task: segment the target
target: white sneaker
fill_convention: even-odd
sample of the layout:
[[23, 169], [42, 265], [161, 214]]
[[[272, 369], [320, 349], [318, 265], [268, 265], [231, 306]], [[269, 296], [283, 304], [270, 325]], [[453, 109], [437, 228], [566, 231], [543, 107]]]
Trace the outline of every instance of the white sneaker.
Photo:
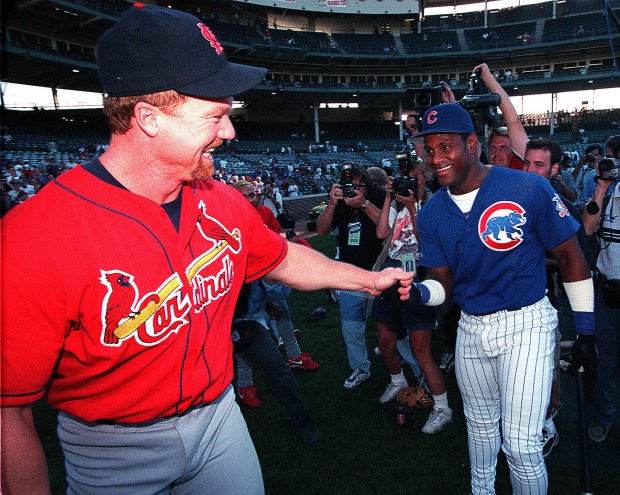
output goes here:
[[421, 431], [427, 434], [434, 434], [440, 431], [444, 426], [452, 421], [452, 410], [448, 409], [433, 409], [430, 414], [428, 419]]
[[391, 400], [395, 398], [402, 389], [408, 386], [406, 379], [403, 384], [395, 384], [392, 382], [389, 383], [386, 388], [384, 393], [382, 395], [379, 400], [380, 403], [384, 404]]
[[367, 380], [370, 376], [370, 372], [365, 372], [357, 368], [344, 382], [343, 386], [348, 389], [352, 389], [358, 386], [362, 381]]

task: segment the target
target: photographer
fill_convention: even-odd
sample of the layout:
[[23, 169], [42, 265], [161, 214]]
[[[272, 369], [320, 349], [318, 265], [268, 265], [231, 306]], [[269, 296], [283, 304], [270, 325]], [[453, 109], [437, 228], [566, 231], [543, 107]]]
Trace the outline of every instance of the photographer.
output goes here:
[[260, 200], [260, 204], [269, 208], [275, 217], [281, 212], [282, 204], [282, 196], [279, 191], [279, 190], [275, 185], [275, 181], [271, 181], [265, 183]]
[[609, 158], [598, 162], [593, 196], [586, 206], [582, 216], [583, 223], [587, 234], [596, 236], [600, 250], [596, 262], [597, 275], [596, 279], [594, 305], [599, 363], [594, 375], [594, 385], [588, 401], [588, 410], [590, 421], [588, 432], [590, 438], [598, 443], [604, 441], [616, 419], [617, 407], [614, 401], [614, 382], [618, 376], [620, 352], [618, 345], [620, 337], [620, 247], [620, 217], [617, 213], [620, 209], [620, 134], [610, 138], [606, 143], [606, 154]]
[[[602, 147], [598, 145], [601, 150], [598, 156], [593, 149], [591, 153], [588, 154], [592, 156], [588, 158], [588, 169], [579, 177], [578, 177], [581, 188], [577, 205], [582, 208], [594, 195], [597, 184], [596, 180], [598, 167], [599, 164], [604, 155], [602, 151]], [[610, 157], [614, 155], [611, 151], [606, 155]]]
[[[401, 367], [401, 359], [396, 347], [399, 332], [401, 328], [408, 332], [411, 349], [422, 370], [435, 403], [428, 420], [422, 429], [423, 433], [432, 434], [437, 433], [452, 420], [452, 412], [448, 405], [445, 383], [442, 373], [432, 356], [430, 346], [436, 315], [434, 308], [417, 303], [401, 304], [396, 295], [392, 295], [388, 292], [376, 298], [374, 314], [377, 326], [378, 341], [382, 360], [391, 377], [391, 381], [378, 401], [385, 403], [395, 398], [400, 390], [408, 386]], [[385, 198], [376, 228], [377, 238], [388, 238], [374, 268], [406, 266], [406, 271], [417, 271], [415, 267], [419, 256], [419, 248], [417, 236], [417, 219], [418, 211], [428, 198], [425, 188], [426, 177], [423, 167], [423, 161], [408, 153], [403, 157], [399, 156], [400, 178], [388, 178], [388, 193]], [[396, 200], [396, 208], [391, 207], [392, 194]], [[416, 272], [416, 282], [422, 280]]]
[[515, 109], [510, 100], [508, 95], [499, 82], [493, 76], [487, 64], [483, 63], [473, 68], [472, 72], [480, 71], [480, 78], [486, 86], [489, 92], [496, 93], [502, 98], [499, 105], [506, 127], [495, 128], [491, 130], [487, 139], [489, 160], [489, 164], [521, 170], [524, 164], [523, 158], [528, 140], [527, 134]]
[[[568, 155], [563, 155], [562, 159], [558, 163], [558, 168], [550, 179], [551, 184], [554, 189], [567, 200], [572, 203], [576, 201], [579, 195], [578, 191], [575, 187], [573, 176], [566, 170], [564, 168], [569, 159]], [[524, 171], [527, 166], [527, 159], [523, 169]]]
[[591, 144], [585, 149], [585, 154], [581, 156], [577, 165], [572, 172], [573, 177], [575, 180], [575, 185], [581, 194], [587, 178], [594, 173], [599, 162], [604, 156], [604, 148], [599, 144]]
[[[353, 164], [343, 164], [340, 180], [331, 187], [328, 204], [317, 220], [317, 234], [324, 235], [330, 233], [334, 228], [338, 228], [338, 236], [339, 260], [366, 269], [371, 269], [381, 250], [381, 240], [376, 235], [375, 230], [385, 192], [371, 187], [371, 180], [364, 168]], [[352, 372], [344, 383], [344, 387], [350, 389], [357, 387], [360, 383], [370, 377], [370, 365], [365, 339], [366, 317], [366, 298], [363, 292], [340, 290], [340, 306], [342, 333], [346, 344], [349, 362]]]

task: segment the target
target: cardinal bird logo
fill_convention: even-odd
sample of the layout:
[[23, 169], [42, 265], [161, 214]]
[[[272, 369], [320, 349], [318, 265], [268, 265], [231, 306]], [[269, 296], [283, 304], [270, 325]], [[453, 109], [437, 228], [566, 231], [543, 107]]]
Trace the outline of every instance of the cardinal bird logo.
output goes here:
[[110, 345], [117, 345], [119, 340], [114, 331], [122, 321], [134, 318], [140, 313], [134, 310], [137, 301], [138, 291], [133, 281], [133, 276], [120, 271], [102, 271], [100, 281], [108, 288], [108, 292], [103, 302], [103, 306], [105, 309], [103, 325], [103, 343]]
[[198, 226], [203, 236], [207, 238], [215, 241], [217, 245], [224, 242], [231, 248], [234, 253], [238, 252], [240, 247], [239, 232], [236, 228], [233, 232], [228, 231], [225, 227], [214, 219], [204, 214], [202, 214]]
[[216, 36], [211, 30], [211, 29], [202, 23], [198, 23], [197, 25], [201, 31], [202, 36], [207, 40], [214, 49], [218, 55], [224, 52], [224, 48], [223, 47], [218, 40]]

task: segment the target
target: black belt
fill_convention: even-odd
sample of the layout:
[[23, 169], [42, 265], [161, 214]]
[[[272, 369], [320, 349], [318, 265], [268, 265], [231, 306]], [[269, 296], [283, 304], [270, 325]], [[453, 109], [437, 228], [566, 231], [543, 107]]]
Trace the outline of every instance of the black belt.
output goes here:
[[149, 426], [172, 419], [181, 417], [197, 409], [213, 404], [214, 400], [212, 402], [200, 404], [192, 407], [182, 413], [159, 418], [144, 422], [122, 422], [106, 419], [99, 419], [92, 421], [88, 421], [68, 413], [61, 413], [74, 420], [89, 427], [98, 426], [109, 425], [133, 428], [145, 427]]
[[171, 416], [164, 418], [160, 418], [145, 422], [135, 422], [137, 423], [121, 422], [112, 420], [104, 419], [100, 419], [92, 421], [88, 421], [67, 413], [62, 413], [71, 419], [80, 423], [86, 426], [92, 427], [99, 426], [107, 425], [112, 426], [118, 426], [132, 428], [147, 427], [178, 416]]

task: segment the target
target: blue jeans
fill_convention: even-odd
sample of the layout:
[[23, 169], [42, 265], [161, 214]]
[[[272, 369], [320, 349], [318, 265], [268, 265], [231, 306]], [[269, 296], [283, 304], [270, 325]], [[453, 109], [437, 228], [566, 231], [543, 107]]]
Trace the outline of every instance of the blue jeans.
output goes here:
[[594, 383], [588, 406], [590, 418], [603, 426], [610, 427], [614, 424], [617, 410], [614, 400], [614, 392], [615, 386], [614, 381], [617, 377], [620, 370], [620, 309], [614, 309], [604, 304], [602, 284], [597, 284], [595, 295], [595, 318], [596, 342], [599, 353], [599, 359], [594, 378]]
[[263, 374], [267, 386], [280, 403], [288, 420], [295, 422], [303, 421], [310, 416], [303, 400], [300, 388], [290, 368], [283, 358], [276, 345], [266, 329], [255, 331], [254, 336], [251, 344], [238, 354], [250, 366]]
[[284, 345], [287, 356], [291, 358], [295, 358], [301, 354], [301, 350], [294, 335], [294, 329], [291, 318], [290, 310], [288, 305], [286, 299], [269, 294], [268, 300], [277, 303], [281, 309], [283, 313], [280, 319], [275, 322], [274, 334], [277, 333], [276, 337], [281, 337]]
[[369, 372], [370, 366], [365, 340], [366, 318], [366, 302], [365, 293], [359, 292], [340, 290], [340, 307], [342, 331], [343, 336], [347, 349], [349, 364], [352, 370], [359, 369], [365, 372]]

